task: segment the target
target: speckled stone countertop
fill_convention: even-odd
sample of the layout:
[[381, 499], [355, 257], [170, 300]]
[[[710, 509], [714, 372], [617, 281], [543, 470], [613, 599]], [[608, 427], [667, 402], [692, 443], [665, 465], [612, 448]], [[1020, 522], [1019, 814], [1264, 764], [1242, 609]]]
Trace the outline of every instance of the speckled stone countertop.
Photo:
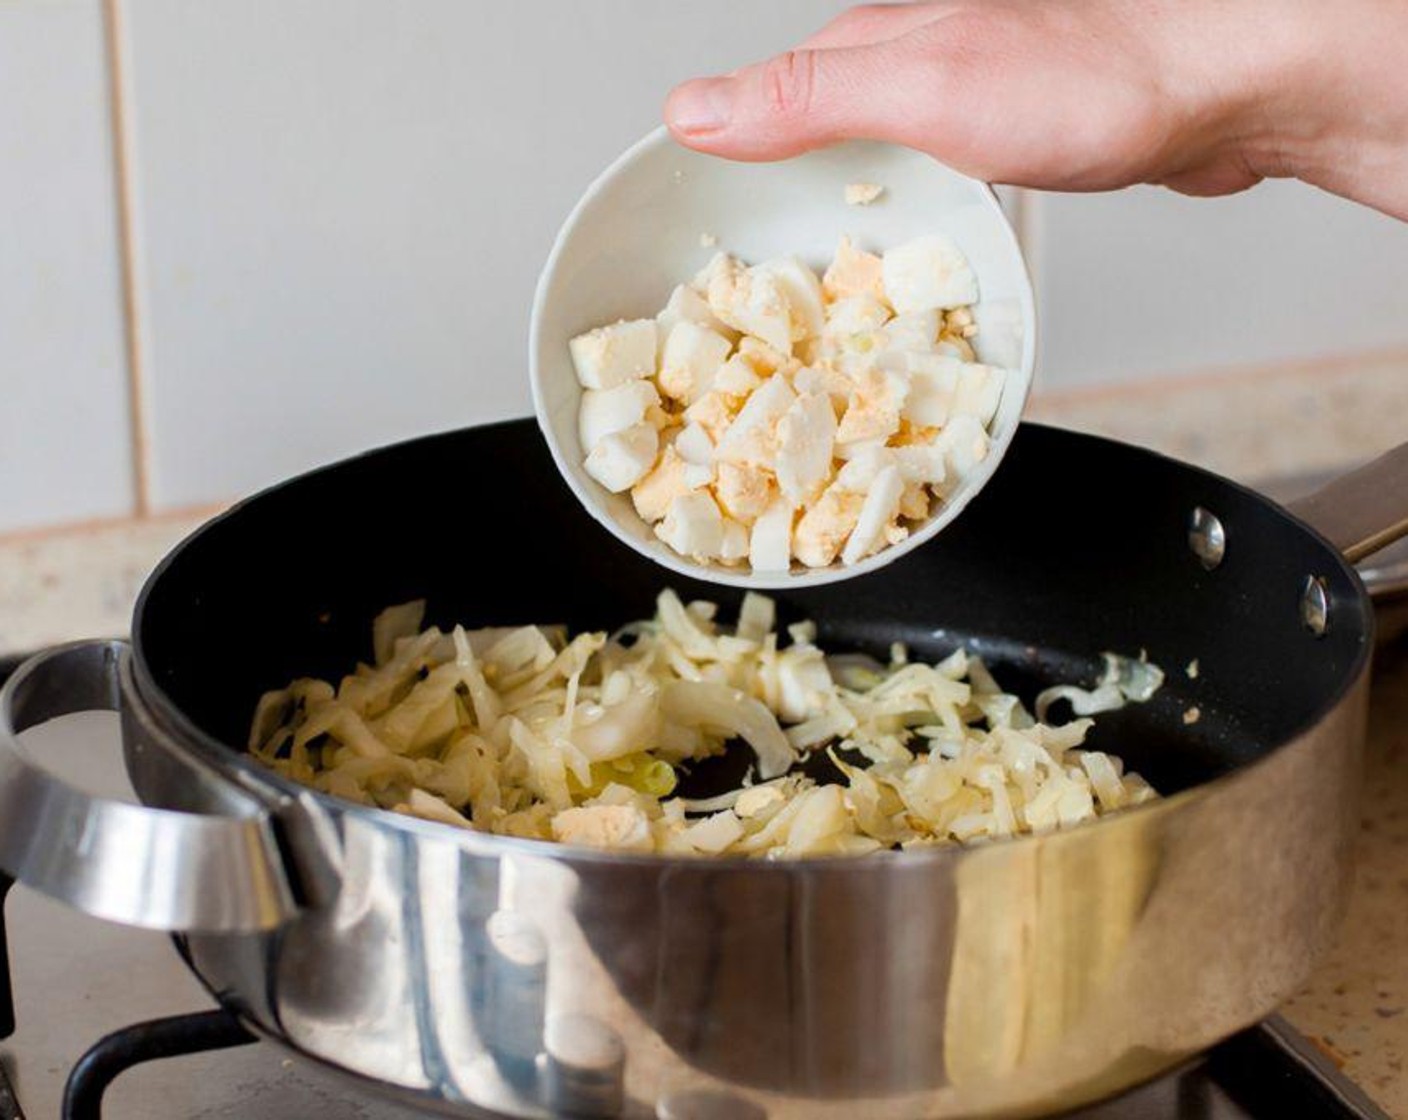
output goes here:
[[1356, 881], [1337, 946], [1302, 991], [1283, 1007], [1283, 1014], [1325, 1052], [1344, 1072], [1395, 1118], [1408, 1118], [1408, 1083], [1403, 1066], [1408, 1057], [1408, 635], [1378, 650], [1372, 688], [1361, 833], [1358, 841]]
[[88, 637], [123, 636], [128, 632], [133, 606], [144, 581], [161, 557], [203, 521], [203, 516], [177, 515], [130, 522], [64, 528], [47, 533], [24, 534], [0, 540], [0, 654], [29, 651], [59, 642]]
[[[1265, 371], [1221, 374], [1164, 382], [1034, 396], [1027, 416], [1048, 423], [1106, 434], [1190, 460], [1247, 483], [1324, 473], [1364, 461], [1408, 437], [1408, 352]], [[1338, 947], [1303, 990], [1285, 1006], [1285, 1013], [1393, 1117], [1408, 1120], [1408, 1081], [1402, 1068], [1408, 1057], [1408, 635], [1381, 649], [1375, 671], [1368, 751], [1368, 778], [1356, 884]], [[76, 637], [125, 634], [139, 587], [160, 557], [213, 511], [196, 515], [174, 515], [127, 523], [0, 538], [0, 653], [26, 650]]]

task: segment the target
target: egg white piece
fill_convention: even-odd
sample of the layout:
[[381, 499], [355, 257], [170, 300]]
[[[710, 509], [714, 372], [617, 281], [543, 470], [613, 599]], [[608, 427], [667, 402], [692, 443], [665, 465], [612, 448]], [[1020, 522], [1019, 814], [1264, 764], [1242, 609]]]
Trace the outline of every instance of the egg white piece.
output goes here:
[[653, 383], [648, 380], [630, 380], [609, 389], [591, 390], [584, 391], [579, 411], [579, 438], [584, 451], [590, 452], [607, 436], [643, 422], [650, 407], [659, 404], [660, 396]]
[[883, 280], [886, 298], [898, 314], [962, 307], [976, 302], [979, 294], [976, 278], [966, 258], [952, 239], [940, 234], [929, 234], [888, 250], [882, 256]]
[[651, 376], [655, 373], [657, 346], [657, 326], [654, 318], [619, 322], [591, 330], [570, 340], [569, 350], [579, 382], [586, 389], [608, 389], [627, 381]]
[[629, 489], [638, 483], [651, 469], [658, 451], [659, 438], [657, 429], [649, 423], [639, 423], [623, 430], [609, 434], [599, 441], [586, 458], [585, 465], [588, 474], [610, 492], [618, 493]]

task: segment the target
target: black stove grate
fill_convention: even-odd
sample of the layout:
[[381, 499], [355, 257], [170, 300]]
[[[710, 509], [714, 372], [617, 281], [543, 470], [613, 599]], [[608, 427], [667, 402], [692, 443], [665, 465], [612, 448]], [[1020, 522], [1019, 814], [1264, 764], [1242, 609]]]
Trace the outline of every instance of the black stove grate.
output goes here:
[[248, 1031], [231, 1012], [219, 1009], [137, 1023], [105, 1036], [81, 1057], [66, 1081], [61, 1120], [101, 1120], [102, 1097], [116, 1076], [143, 1062], [231, 1048], [257, 1042], [257, 1037]]

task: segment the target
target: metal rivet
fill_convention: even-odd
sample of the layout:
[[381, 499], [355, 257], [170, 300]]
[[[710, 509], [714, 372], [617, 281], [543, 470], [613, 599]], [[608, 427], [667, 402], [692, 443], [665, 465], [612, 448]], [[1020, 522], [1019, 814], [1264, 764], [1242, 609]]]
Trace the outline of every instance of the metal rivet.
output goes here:
[[1187, 538], [1189, 547], [1206, 569], [1213, 570], [1223, 561], [1226, 548], [1226, 537], [1224, 527], [1218, 518], [1201, 506], [1194, 509], [1190, 518]]
[[579, 1116], [617, 1116], [624, 1106], [624, 1070], [627, 1054], [622, 1039], [612, 1028], [585, 1014], [561, 1014], [549, 1018], [544, 1036], [545, 1050], [546, 1097], [549, 1108]]
[[1324, 577], [1307, 576], [1302, 588], [1300, 603], [1300, 617], [1302, 622], [1311, 633], [1318, 637], [1323, 637], [1328, 628], [1329, 616], [1329, 597], [1328, 586]]

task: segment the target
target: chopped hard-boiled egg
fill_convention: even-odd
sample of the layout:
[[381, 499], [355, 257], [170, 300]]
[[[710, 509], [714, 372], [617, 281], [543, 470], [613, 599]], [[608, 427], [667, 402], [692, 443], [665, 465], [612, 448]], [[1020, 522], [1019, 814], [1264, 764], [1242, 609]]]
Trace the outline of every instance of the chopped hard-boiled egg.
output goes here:
[[954, 493], [990, 452], [989, 433], [1006, 385], [1005, 370], [978, 362], [975, 354], [977, 281], [960, 248], [947, 237], [932, 233], [875, 255], [843, 236], [822, 276], [794, 255], [749, 264], [719, 252], [691, 282], [676, 286], [656, 318], [616, 322], [571, 339], [571, 355], [583, 389], [578, 429], [588, 474], [612, 493], [629, 491], [636, 510], [668, 547], [701, 563], [743, 565], [769, 573], [858, 561], [904, 539]]
[[640, 481], [652, 468], [658, 451], [659, 437], [656, 428], [648, 423], [639, 423], [601, 438], [586, 457], [585, 468], [590, 475], [605, 488], [614, 493], [630, 489]]
[[970, 363], [964, 365], [960, 371], [954, 407], [956, 413], [973, 417], [985, 426], [991, 423], [999, 404], [1005, 375], [1003, 370], [980, 364]]
[[854, 563], [882, 547], [885, 542], [885, 530], [899, 515], [901, 499], [905, 485], [898, 466], [892, 464], [881, 468], [869, 485], [854, 528], [848, 537], [841, 554], [842, 563]]
[[818, 494], [831, 472], [837, 424], [834, 410], [828, 395], [823, 393], [804, 393], [797, 397], [778, 421], [775, 466], [779, 487], [794, 507], [801, 507]]
[[726, 360], [715, 375], [713, 386], [715, 391], [741, 401], [761, 385], [761, 379], [751, 363], [740, 354], [736, 354]]
[[955, 478], [961, 479], [986, 458], [989, 448], [989, 438], [982, 424], [974, 416], [956, 415], [944, 428], [934, 442], [934, 447], [943, 449], [945, 466], [945, 485]]
[[851, 532], [856, 526], [865, 495], [842, 487], [838, 482], [832, 484], [821, 496], [819, 500], [804, 512], [795, 527], [793, 551], [794, 556], [808, 567], [825, 567], [834, 560]]
[[868, 335], [879, 330], [891, 319], [891, 312], [880, 299], [864, 293], [835, 300], [829, 307], [827, 319], [822, 332], [823, 338], [837, 340], [843, 343], [855, 335]]
[[570, 351], [579, 382], [586, 389], [608, 389], [627, 381], [652, 376], [656, 371], [657, 325], [653, 319], [622, 321], [590, 331], [571, 340]]
[[674, 448], [685, 461], [693, 466], [710, 467], [713, 460], [714, 443], [708, 432], [699, 424], [688, 424], [674, 437]]
[[667, 445], [652, 470], [631, 488], [632, 500], [638, 514], [648, 522], [654, 523], [664, 518], [674, 500], [699, 488], [690, 476], [691, 466], [674, 447]]
[[908, 375], [910, 390], [905, 402], [904, 415], [909, 422], [922, 428], [942, 428], [956, 409], [956, 401], [963, 364], [957, 358], [935, 353], [905, 353], [904, 369]]
[[844, 200], [848, 205], [863, 206], [872, 204], [881, 197], [885, 189], [883, 185], [869, 182], [858, 182], [845, 185], [843, 194]]
[[949, 238], [935, 234], [919, 238], [885, 252], [882, 258], [882, 274], [886, 298], [898, 314], [965, 307], [976, 302], [978, 295], [976, 279], [965, 257]]
[[883, 301], [885, 297], [882, 259], [876, 255], [856, 248], [848, 237], [843, 236], [840, 240], [833, 261], [823, 274], [823, 290], [827, 297], [834, 301], [864, 295]]
[[753, 523], [749, 543], [749, 562], [752, 569], [761, 572], [784, 573], [789, 570], [792, 557], [792, 535], [794, 512], [790, 502], [779, 496]]
[[656, 534], [675, 551], [685, 556], [702, 561], [722, 558], [724, 539], [724, 518], [715, 500], [706, 492], [699, 490], [672, 498], [664, 518], [656, 528]]
[[656, 316], [659, 344], [663, 353], [663, 347], [673, 327], [682, 321], [689, 321], [708, 328], [728, 337], [731, 342], [737, 342], [738, 334], [715, 317], [703, 296], [689, 286], [681, 284], [674, 289], [665, 307]]
[[773, 475], [764, 468], [721, 461], [717, 466], [717, 478], [715, 492], [720, 505], [731, 516], [745, 523], [755, 521], [772, 503], [774, 495]]
[[773, 374], [747, 400], [718, 442], [715, 453], [718, 460], [747, 464], [768, 465], [774, 461], [776, 443], [775, 430], [778, 422], [796, 399], [795, 393], [782, 374]]
[[690, 405], [708, 390], [732, 348], [728, 339], [710, 328], [688, 320], [682, 320], [673, 326], [663, 348], [659, 371], [656, 379], [663, 395]]
[[[791, 325], [791, 342], [798, 342], [820, 336], [825, 324], [825, 312], [822, 288], [814, 272], [796, 257], [785, 257], [763, 263], [751, 271], [769, 276], [782, 293], [788, 308]], [[789, 347], [777, 346], [780, 351]]]
[[885, 326], [884, 337], [886, 350], [891, 353], [926, 354], [936, 350], [936, 341], [940, 330], [941, 318], [937, 309], [930, 309], [898, 314]]
[[909, 379], [901, 373], [872, 366], [865, 369], [852, 379], [853, 388], [843, 417], [837, 430], [837, 441], [844, 443], [872, 439], [886, 439], [898, 432], [901, 410], [910, 388]]
[[706, 297], [711, 311], [726, 324], [745, 334], [751, 335], [780, 351], [790, 351], [793, 339], [792, 312], [782, 282], [776, 274], [757, 267], [749, 269], [727, 254], [719, 254], [707, 271]]
[[735, 402], [728, 396], [717, 390], [711, 390], [687, 407], [682, 415], [683, 421], [688, 425], [693, 425], [702, 429], [716, 445], [733, 422], [737, 409]]
[[558, 812], [551, 820], [553, 839], [559, 842], [622, 851], [654, 851], [654, 846], [649, 817], [636, 805], [608, 805], [575, 806]]
[[609, 389], [584, 390], [579, 411], [579, 436], [582, 447], [590, 452], [606, 437], [644, 421], [651, 406], [660, 403], [660, 395], [650, 380], [631, 380]]

